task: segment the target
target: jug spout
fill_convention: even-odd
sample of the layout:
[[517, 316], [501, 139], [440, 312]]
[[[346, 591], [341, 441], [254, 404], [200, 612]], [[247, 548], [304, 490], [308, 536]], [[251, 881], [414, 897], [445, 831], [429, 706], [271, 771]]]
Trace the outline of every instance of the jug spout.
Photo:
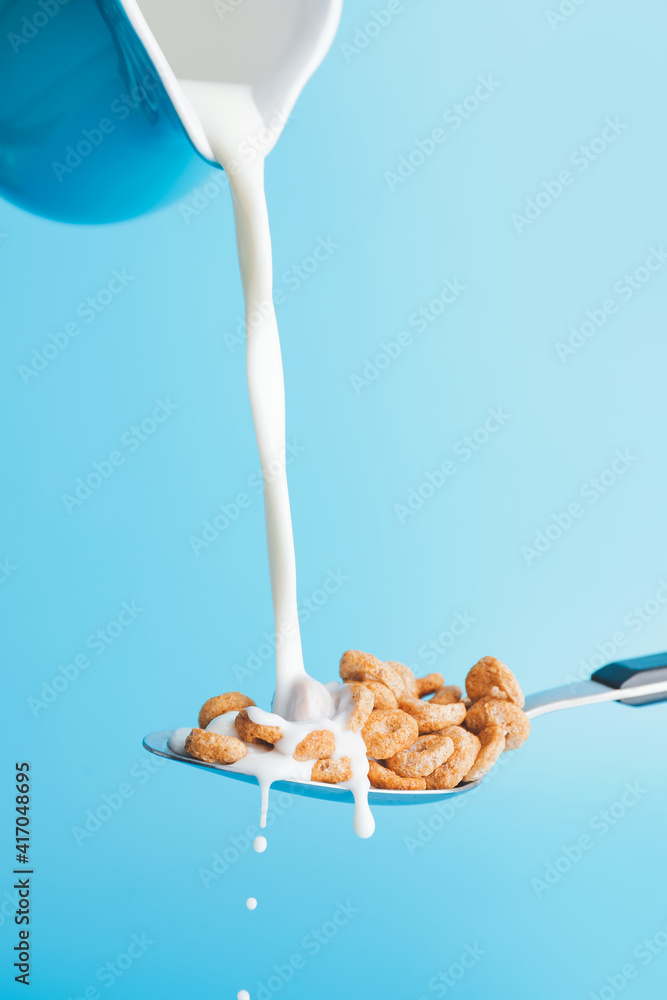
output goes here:
[[166, 88], [194, 145], [206, 159], [216, 159], [205, 129], [201, 128], [197, 110], [188, 99], [188, 84], [194, 82], [206, 85], [223, 84], [249, 88], [265, 129], [271, 130], [275, 143], [303, 88], [328, 51], [337, 30], [342, 10], [342, 0], [246, 0], [232, 5], [201, 0], [121, 0], [126, 13], [162, 76]]

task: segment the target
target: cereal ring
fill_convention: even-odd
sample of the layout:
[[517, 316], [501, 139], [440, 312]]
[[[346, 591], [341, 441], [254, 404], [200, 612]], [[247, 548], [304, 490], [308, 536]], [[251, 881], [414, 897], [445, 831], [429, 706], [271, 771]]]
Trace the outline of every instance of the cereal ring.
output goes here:
[[378, 709], [395, 709], [399, 706], [397, 700], [391, 690], [382, 683], [378, 681], [364, 681], [364, 684], [372, 694], [374, 698], [373, 708]]
[[417, 723], [412, 717], [399, 709], [393, 710], [374, 710], [369, 717], [362, 730], [362, 735], [369, 755], [379, 759], [385, 759], [410, 746], [415, 742], [419, 734]]
[[495, 724], [488, 724], [478, 734], [481, 747], [474, 764], [465, 776], [465, 781], [475, 781], [487, 774], [505, 749], [505, 733], [502, 727]]
[[506, 736], [505, 750], [519, 749], [527, 739], [530, 734], [530, 721], [524, 712], [509, 700], [490, 697], [485, 697], [474, 703], [467, 712], [464, 725], [472, 733], [478, 733], [487, 726], [491, 724], [499, 725], [503, 730]]
[[386, 685], [398, 699], [403, 692], [404, 686], [401, 676], [391, 665], [384, 663], [372, 655], [355, 650], [348, 650], [343, 655], [340, 662], [339, 670], [341, 678], [345, 681], [361, 681], [376, 680]]
[[211, 763], [231, 764], [247, 755], [247, 749], [243, 742], [235, 737], [225, 736], [206, 731], [202, 729], [194, 728], [185, 740], [185, 749], [188, 754], [196, 759]]
[[428, 675], [424, 677], [415, 679], [416, 692], [416, 696], [420, 698], [433, 693], [442, 688], [444, 684], [444, 679], [442, 675], [436, 672]]
[[239, 692], [227, 692], [227, 693], [217, 696], [211, 698], [206, 701], [200, 710], [198, 718], [198, 723], [200, 728], [205, 729], [213, 719], [231, 711], [237, 711], [255, 705], [255, 701]]
[[487, 656], [480, 659], [469, 671], [465, 681], [467, 693], [473, 702], [484, 696], [488, 696], [498, 699], [507, 699], [522, 709], [525, 703], [525, 699], [520, 686], [512, 672], [504, 663], [491, 656]]
[[405, 694], [411, 694], [417, 698], [417, 693], [416, 678], [413, 671], [408, 666], [396, 661], [386, 661], [386, 665], [393, 669], [400, 676], [403, 681]]
[[[465, 728], [472, 732], [478, 732], [491, 722], [487, 717], [486, 712], [486, 706], [488, 702], [492, 700], [491, 696], [486, 696], [472, 703], [467, 707], [466, 716], [464, 723]], [[505, 699], [496, 699], [500, 701]]]
[[373, 709], [373, 693], [361, 682], [348, 682], [343, 685], [343, 689], [339, 702], [339, 708], [349, 711], [346, 729], [356, 732], [360, 731]]
[[430, 789], [448, 789], [456, 787], [472, 767], [480, 748], [480, 742], [477, 737], [458, 726], [449, 726], [442, 734], [451, 737], [455, 747], [454, 751], [447, 761], [435, 769], [431, 774], [426, 777], [426, 787]]
[[311, 772], [311, 780], [316, 781], [335, 784], [352, 778], [351, 758], [347, 757], [338, 757], [340, 758], [318, 760], [314, 762]]
[[388, 768], [383, 766], [374, 760], [369, 760], [369, 767], [368, 776], [372, 787], [383, 789], [398, 790], [424, 790], [426, 786], [424, 777], [407, 777], [401, 776]]
[[248, 715], [247, 709], [243, 709], [237, 714], [234, 724], [237, 734], [246, 742], [256, 744], [274, 744], [282, 738], [282, 730], [277, 726], [266, 726], [253, 722]]
[[417, 698], [406, 697], [398, 701], [400, 709], [412, 716], [417, 722], [420, 735], [431, 733], [441, 730], [450, 725], [457, 725], [463, 721], [466, 711], [464, 706], [460, 703], [456, 703], [443, 705], [421, 700]]
[[461, 696], [462, 692], [461, 688], [455, 685], [444, 685], [437, 690], [431, 700], [431, 704], [440, 704], [444, 705], [457, 703], [461, 701]]
[[332, 732], [328, 730], [316, 730], [307, 734], [298, 744], [293, 754], [293, 758], [298, 761], [315, 760], [321, 758], [328, 758], [335, 750], [335, 738]]
[[420, 737], [411, 747], [401, 751], [385, 761], [387, 767], [402, 777], [425, 777], [442, 764], [453, 754], [455, 747], [451, 738], [440, 733], [437, 733]]

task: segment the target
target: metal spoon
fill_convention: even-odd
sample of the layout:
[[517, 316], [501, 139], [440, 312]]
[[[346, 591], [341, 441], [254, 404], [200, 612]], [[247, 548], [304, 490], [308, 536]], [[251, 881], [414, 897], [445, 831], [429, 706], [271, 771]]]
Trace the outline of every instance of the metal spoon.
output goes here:
[[[642, 706], [667, 700], [667, 652], [649, 656], [611, 663], [595, 672], [590, 679], [527, 696], [524, 710], [531, 719], [549, 712], [609, 701], [618, 701], [625, 705]], [[369, 803], [373, 805], [411, 805], [437, 801], [470, 791], [480, 785], [483, 778], [473, 782], [463, 783], [452, 789], [415, 791], [393, 791], [370, 788]], [[143, 747], [150, 752], [169, 759], [237, 780], [257, 784], [254, 776], [230, 770], [223, 765], [211, 764], [175, 754], [168, 746], [171, 730], [151, 733], [143, 739]], [[294, 794], [340, 802], [353, 802], [352, 792], [344, 785], [334, 785], [308, 781], [281, 781], [274, 782], [272, 788]]]

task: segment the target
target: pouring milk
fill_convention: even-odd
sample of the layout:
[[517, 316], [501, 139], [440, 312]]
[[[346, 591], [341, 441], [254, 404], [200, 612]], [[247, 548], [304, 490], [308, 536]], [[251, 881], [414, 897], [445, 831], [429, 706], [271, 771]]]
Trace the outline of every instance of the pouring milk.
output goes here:
[[[353, 777], [347, 783], [355, 797], [354, 831], [363, 838], [371, 835], [375, 826], [368, 804], [368, 761], [362, 735], [346, 729], [351, 706], [341, 684], [324, 685], [309, 676], [304, 667], [297, 608], [296, 566], [285, 459], [285, 392], [279, 335], [272, 299], [272, 251], [264, 182], [264, 160], [277, 140], [302, 87], [327, 52], [340, 18], [341, 0], [284, 0], [246, 0], [217, 26], [210, 24], [213, 8], [208, 0], [187, 3], [143, 0], [139, 6], [170, 65], [157, 65], [160, 51], [150, 52], [176, 105], [197, 147], [227, 170], [233, 201], [239, 261], [245, 301], [247, 344], [247, 378], [254, 426], [265, 483], [264, 499], [268, 556], [276, 633], [285, 637], [276, 652], [276, 689], [272, 714], [253, 706], [246, 711], [254, 723], [280, 726], [283, 736], [272, 751], [250, 745], [246, 758], [228, 767], [256, 775], [262, 791], [261, 825], [265, 824], [270, 783], [280, 779], [310, 780], [311, 763], [294, 761], [292, 754], [297, 745], [314, 726], [335, 733], [336, 755], [350, 757]], [[233, 736], [235, 713], [228, 713], [210, 723], [209, 730]], [[188, 730], [176, 730], [169, 744], [181, 754]], [[138, 9], [133, 13], [127, 0], [125, 6], [137, 29], [149, 30]]]

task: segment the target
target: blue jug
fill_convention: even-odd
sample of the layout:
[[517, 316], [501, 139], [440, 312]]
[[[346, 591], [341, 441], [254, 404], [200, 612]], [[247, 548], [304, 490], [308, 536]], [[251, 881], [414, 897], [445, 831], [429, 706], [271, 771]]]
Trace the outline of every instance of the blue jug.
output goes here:
[[117, 0], [0, 0], [0, 195], [20, 207], [47, 218], [74, 223], [107, 223], [134, 217], [184, 196], [202, 182], [212, 167], [194, 147], [143, 45]]

